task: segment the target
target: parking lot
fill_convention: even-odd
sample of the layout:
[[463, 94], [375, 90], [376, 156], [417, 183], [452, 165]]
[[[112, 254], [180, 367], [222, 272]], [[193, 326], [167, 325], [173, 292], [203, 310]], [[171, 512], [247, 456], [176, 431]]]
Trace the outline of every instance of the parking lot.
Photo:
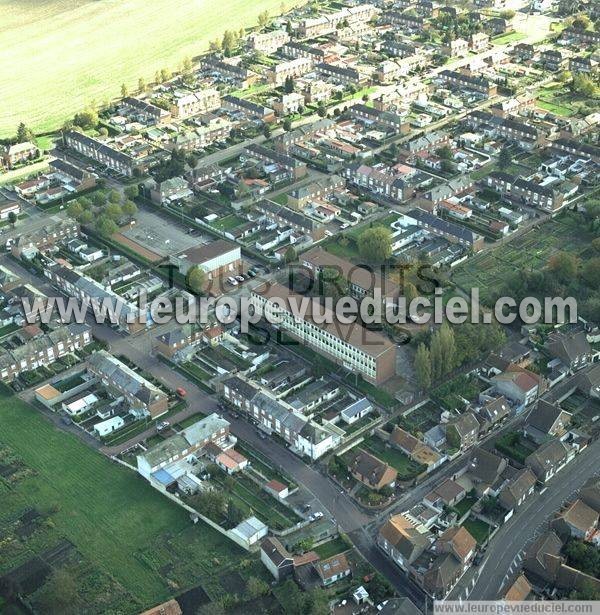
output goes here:
[[144, 248], [164, 257], [176, 254], [197, 245], [208, 243], [210, 239], [195, 229], [193, 233], [189, 233], [189, 226], [178, 224], [171, 219], [167, 220], [155, 213], [146, 209], [140, 208], [136, 217], [136, 224], [129, 229], [121, 232], [125, 237], [135, 242]]

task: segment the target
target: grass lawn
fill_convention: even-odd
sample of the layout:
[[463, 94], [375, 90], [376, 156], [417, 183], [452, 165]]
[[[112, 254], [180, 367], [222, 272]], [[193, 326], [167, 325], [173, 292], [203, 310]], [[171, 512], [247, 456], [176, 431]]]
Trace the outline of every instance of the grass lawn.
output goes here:
[[526, 38], [525, 34], [518, 32], [511, 32], [493, 38], [491, 39], [494, 44], [501, 45], [505, 45], [510, 43], [517, 42]]
[[8, 323], [10, 324], [4, 326], [0, 328], [0, 338], [1, 338], [10, 334], [19, 329], [20, 329], [20, 326], [14, 323]]
[[458, 513], [460, 517], [464, 516], [468, 511], [470, 511], [474, 504], [475, 504], [478, 499], [468, 496], [462, 500], [458, 503], [453, 506], [453, 507]]
[[[228, 0], [225, 5], [205, 0], [107, 0], [100, 2], [89, 0], [38, 0], [34, 2], [17, 2], [13, 0], [0, 0], [3, 27], [0, 31], [0, 89], [3, 103], [0, 112], [0, 137], [13, 136], [19, 122], [23, 121], [35, 131], [46, 131], [58, 127], [63, 121], [94, 101], [99, 103], [119, 95], [122, 82], [133, 91], [140, 76], [150, 83], [156, 71], [165, 68], [175, 70], [186, 56], [193, 57], [207, 50], [209, 40], [220, 37], [225, 29], [237, 30], [255, 25], [259, 14], [266, 9], [272, 16], [280, 11], [282, 0]], [[289, 0], [284, 3], [287, 10], [295, 3]]]
[[248, 221], [234, 214], [231, 214], [213, 222], [212, 226], [220, 230], [224, 231], [228, 231], [237, 227], [247, 222]]
[[[69, 540], [86, 559], [118, 581], [131, 595], [137, 604], [136, 613], [166, 599], [181, 589], [209, 581], [227, 565], [234, 565], [243, 552], [224, 537], [205, 525], [192, 526], [186, 513], [155, 491], [140, 477], [120, 467], [86, 446], [74, 437], [58, 430], [33, 408], [2, 390], [0, 394], [0, 442], [18, 456], [31, 471], [30, 475], [8, 489], [0, 482], [3, 502], [0, 512], [0, 519], [31, 506], [42, 511], [51, 511], [52, 528], [60, 538]], [[20, 562], [4, 560], [0, 555], [0, 572], [10, 569]]]
[[349, 545], [339, 536], [332, 540], [327, 542], [312, 549], [319, 555], [321, 559], [326, 559], [343, 552], [347, 551], [349, 549]]
[[478, 545], [482, 545], [487, 539], [489, 534], [492, 530], [492, 527], [488, 524], [481, 520], [469, 517], [462, 525], [473, 537], [477, 541]]
[[525, 460], [535, 449], [535, 444], [528, 442], [519, 432], [514, 431], [504, 434], [495, 441], [495, 449], [519, 463], [524, 464]]
[[386, 447], [385, 443], [378, 437], [372, 436], [362, 442], [360, 446], [368, 451], [384, 462], [396, 469], [401, 480], [410, 480], [425, 470], [425, 467], [420, 464], [413, 462], [409, 457], [399, 450], [391, 447]]

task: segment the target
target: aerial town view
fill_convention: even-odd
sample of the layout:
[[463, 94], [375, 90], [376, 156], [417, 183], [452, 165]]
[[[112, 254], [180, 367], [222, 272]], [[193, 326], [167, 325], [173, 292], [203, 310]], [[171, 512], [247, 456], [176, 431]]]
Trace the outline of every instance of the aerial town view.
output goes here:
[[305, 615], [600, 614], [600, 0], [0, 0], [0, 613], [4, 615]]

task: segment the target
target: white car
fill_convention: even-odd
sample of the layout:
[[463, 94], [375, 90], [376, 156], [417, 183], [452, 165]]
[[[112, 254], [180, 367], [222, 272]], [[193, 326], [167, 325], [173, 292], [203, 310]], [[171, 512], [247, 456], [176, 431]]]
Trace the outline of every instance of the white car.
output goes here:
[[238, 275], [236, 276], [235, 277], [238, 282], [243, 282], [245, 279], [242, 275]]
[[238, 281], [234, 278], [232, 277], [228, 277], [227, 280], [232, 286], [236, 286], [238, 285]]

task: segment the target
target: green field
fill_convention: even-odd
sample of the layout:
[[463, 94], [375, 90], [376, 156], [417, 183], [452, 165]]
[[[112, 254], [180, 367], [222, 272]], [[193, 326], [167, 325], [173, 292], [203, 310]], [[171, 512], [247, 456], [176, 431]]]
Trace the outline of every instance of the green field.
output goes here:
[[3, 97], [0, 112], [0, 137], [13, 136], [19, 122], [23, 121], [36, 131], [45, 131], [59, 127], [64, 120], [94, 101], [99, 104], [120, 94], [120, 87], [123, 82], [133, 91], [140, 77], [151, 83], [156, 71], [165, 68], [175, 71], [186, 56], [193, 57], [207, 50], [209, 40], [219, 37], [225, 29], [237, 30], [255, 25], [260, 11], [267, 10], [272, 14], [279, 13], [283, 4], [287, 10], [294, 4], [289, 0], [227, 0], [224, 4], [202, 0], [0, 0], [2, 23], [0, 30], [0, 91]]
[[[218, 582], [231, 567], [237, 565], [243, 552], [227, 539], [205, 525], [192, 526], [186, 513], [155, 491], [140, 477], [110, 461], [75, 438], [56, 429], [34, 409], [7, 394], [4, 389], [0, 394], [0, 450], [7, 450], [21, 461], [28, 474], [13, 484], [0, 477], [0, 536], [10, 526], [11, 520], [30, 507], [48, 516], [48, 523], [22, 545], [13, 545], [10, 556], [1, 551], [7, 545], [0, 540], [0, 575], [23, 563], [43, 549], [54, 546], [58, 540], [68, 540], [93, 568], [114, 579], [136, 605], [137, 612], [199, 583], [213, 598], [223, 592]], [[79, 591], [87, 592], [84, 581]], [[118, 612], [132, 612], [126, 606]]]

